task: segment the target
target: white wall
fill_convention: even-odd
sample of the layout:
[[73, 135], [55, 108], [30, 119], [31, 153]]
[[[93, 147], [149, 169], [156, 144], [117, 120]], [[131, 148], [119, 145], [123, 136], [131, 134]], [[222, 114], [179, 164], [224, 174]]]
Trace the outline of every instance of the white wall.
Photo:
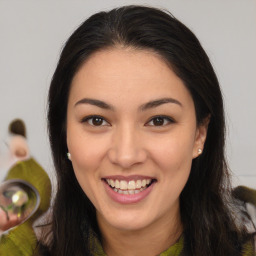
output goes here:
[[[76, 0], [72, 1], [56, 0], [43, 0], [39, 1], [29, 0], [0, 0], [0, 140], [5, 140], [9, 122], [16, 117], [23, 118], [27, 124], [29, 143], [32, 153], [52, 177], [53, 170], [47, 136], [46, 119], [46, 101], [48, 88], [62, 45], [73, 30], [88, 16], [100, 10], [104, 10], [125, 4], [145, 4], [168, 9], [197, 35], [210, 57], [219, 78], [223, 90], [227, 115], [228, 131], [227, 152], [230, 166], [236, 177], [235, 184], [244, 184], [256, 187], [256, 97], [256, 0], [218, 0], [210, 1], [189, 0], [113, 1], [96, 1]], [[4, 176], [4, 173], [0, 173], [0, 178]]]

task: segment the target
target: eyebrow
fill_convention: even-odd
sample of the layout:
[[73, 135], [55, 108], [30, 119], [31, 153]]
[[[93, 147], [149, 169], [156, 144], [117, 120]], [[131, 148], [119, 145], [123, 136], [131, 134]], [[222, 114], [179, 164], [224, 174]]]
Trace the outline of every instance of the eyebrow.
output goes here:
[[167, 103], [173, 103], [178, 105], [182, 107], [182, 106], [181, 102], [175, 99], [171, 98], [160, 98], [162, 99], [158, 99], [156, 100], [150, 101], [146, 103], [141, 106], [140, 105], [140, 110], [143, 111], [153, 108], [154, 108]]
[[114, 108], [114, 107], [100, 100], [92, 99], [88, 98], [84, 98], [75, 103], [75, 106], [82, 104], [88, 104], [96, 106], [103, 109], [109, 110], [113, 110]]
[[[171, 103], [176, 104], [182, 107], [182, 106], [181, 102], [175, 99], [171, 98], [162, 98], [156, 100], [150, 101], [140, 106], [139, 109], [140, 111], [144, 111], [150, 109], [155, 108], [159, 106], [164, 104]], [[84, 98], [75, 103], [75, 106], [82, 104], [88, 104], [96, 106], [103, 109], [110, 110], [114, 110], [114, 108], [112, 105], [108, 104], [105, 102], [100, 100], [88, 98]]]

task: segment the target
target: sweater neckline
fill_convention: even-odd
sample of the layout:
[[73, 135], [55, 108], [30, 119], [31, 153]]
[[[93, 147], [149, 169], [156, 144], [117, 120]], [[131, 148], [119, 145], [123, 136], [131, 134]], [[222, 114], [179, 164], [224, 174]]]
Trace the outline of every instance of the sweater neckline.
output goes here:
[[[159, 256], [180, 256], [183, 249], [183, 245], [184, 241], [183, 235], [182, 234], [175, 244], [171, 245], [168, 249], [159, 254]], [[107, 255], [104, 251], [102, 247], [102, 246], [98, 240], [97, 240], [95, 244], [95, 248], [96, 250], [94, 255], [97, 256], [107, 256]]]

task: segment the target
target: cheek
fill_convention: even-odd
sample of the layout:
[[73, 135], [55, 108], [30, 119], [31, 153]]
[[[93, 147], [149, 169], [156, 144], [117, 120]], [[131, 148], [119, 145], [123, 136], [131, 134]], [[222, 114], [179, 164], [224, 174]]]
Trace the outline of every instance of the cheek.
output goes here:
[[80, 169], [84, 169], [89, 170], [92, 168], [97, 168], [97, 165], [100, 163], [106, 152], [106, 147], [107, 143], [106, 139], [99, 138], [99, 136], [91, 135], [89, 135], [82, 131], [81, 130], [77, 131], [70, 129], [67, 133], [67, 141], [68, 149], [71, 154], [72, 161], [74, 166], [78, 167]]
[[104, 147], [102, 147], [102, 143], [97, 143], [93, 136], [87, 136], [84, 134], [77, 135], [78, 133], [73, 132], [67, 135], [68, 149], [71, 154], [71, 158], [74, 172], [77, 179], [82, 189], [89, 199], [94, 203], [97, 194], [95, 190], [98, 186], [99, 178], [99, 172], [97, 171], [100, 167], [104, 156]]
[[154, 161], [160, 170], [158, 178], [160, 179], [162, 186], [158, 189], [163, 196], [163, 200], [164, 202], [167, 198], [171, 203], [177, 200], [187, 181], [190, 174], [192, 161], [192, 143], [185, 144], [180, 142], [182, 140], [171, 139], [173, 140], [168, 140], [164, 143], [162, 142], [160, 146], [155, 143], [155, 148], [153, 153], [152, 151], [152, 156], [154, 157]]
[[187, 134], [187, 136], [180, 134], [176, 133], [175, 136], [169, 136], [165, 138], [160, 139], [156, 139], [152, 142], [151, 151], [150, 149], [152, 159], [160, 165], [161, 165], [162, 169], [167, 170], [175, 170], [177, 171], [184, 168], [190, 170], [191, 165], [193, 156], [194, 138], [192, 134]]

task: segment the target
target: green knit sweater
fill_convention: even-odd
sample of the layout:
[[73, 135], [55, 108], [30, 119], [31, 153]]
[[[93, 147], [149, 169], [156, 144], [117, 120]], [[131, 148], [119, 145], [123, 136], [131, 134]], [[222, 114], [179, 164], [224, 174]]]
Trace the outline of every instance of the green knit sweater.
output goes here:
[[[183, 238], [181, 235], [181, 238], [173, 245], [165, 251], [160, 254], [159, 256], [177, 256], [181, 255], [181, 254], [183, 247]], [[97, 256], [107, 256], [104, 252], [102, 247], [98, 242], [97, 244], [96, 251], [94, 255]], [[247, 256], [247, 255], [248, 254], [244, 255]], [[249, 253], [248, 256], [250, 255], [251, 256]]]
[[[184, 240], [182, 235], [181, 237], [175, 244], [170, 247], [165, 251], [160, 254], [159, 256], [180, 256], [182, 252], [183, 248], [183, 244]], [[252, 243], [250, 242], [249, 242], [245, 244], [243, 248], [243, 256], [256, 256], [256, 252], [254, 251], [254, 247]], [[96, 250], [94, 255], [97, 256], [107, 256], [103, 250], [102, 246], [101, 246], [98, 242]]]
[[[248, 208], [247, 210], [248, 205], [251, 205], [254, 210], [252, 211], [256, 211], [256, 190], [243, 186], [239, 186], [233, 190], [233, 196], [244, 206], [243, 210], [247, 212]], [[165, 251], [160, 254], [159, 256], [180, 256], [182, 252], [183, 249], [184, 239], [182, 235], [181, 238], [173, 245]], [[242, 254], [242, 256], [256, 256], [255, 245], [250, 241], [243, 245]], [[103, 249], [99, 242], [97, 243], [96, 241], [96, 251], [94, 255], [97, 256], [107, 256], [103, 250]], [[252, 213], [248, 212], [249, 215], [255, 215], [256, 213], [256, 212]], [[255, 226], [252, 225], [253, 231], [251, 232], [255, 232]], [[256, 222], [255, 218], [253, 222]], [[256, 225], [256, 223], [253, 224]], [[256, 245], [256, 240], [255, 243]]]

